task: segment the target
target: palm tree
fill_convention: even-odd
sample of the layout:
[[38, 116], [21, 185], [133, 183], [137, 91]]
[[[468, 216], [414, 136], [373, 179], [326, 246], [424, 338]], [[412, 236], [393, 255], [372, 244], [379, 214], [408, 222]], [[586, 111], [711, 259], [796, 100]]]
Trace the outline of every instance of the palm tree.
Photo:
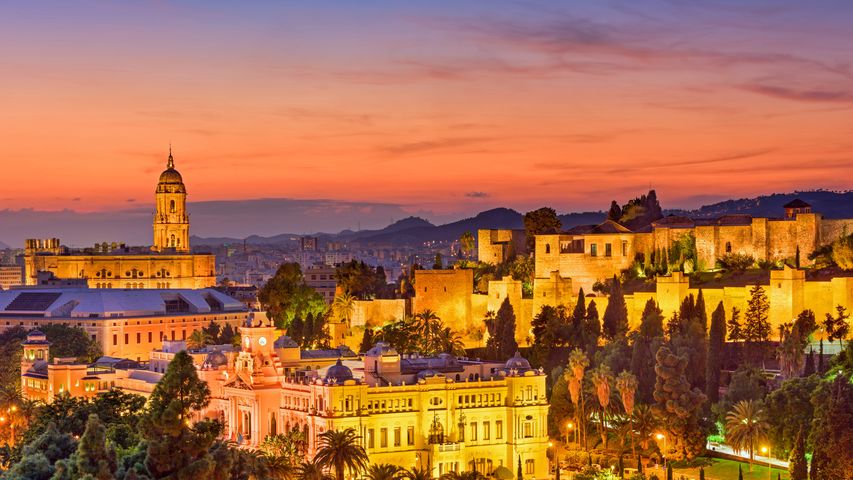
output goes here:
[[657, 419], [651, 407], [645, 404], [639, 404], [634, 409], [632, 418], [633, 428], [640, 440], [640, 445], [643, 450], [647, 450], [649, 445], [649, 441], [656, 430], [658, 425]]
[[344, 475], [346, 470], [357, 473], [365, 469], [368, 464], [368, 457], [366, 452], [359, 442], [360, 438], [356, 434], [354, 429], [350, 428], [342, 431], [329, 430], [320, 434], [320, 448], [316, 455], [315, 460], [326, 467], [334, 469], [336, 480], [344, 480]]
[[636, 376], [627, 371], [622, 371], [616, 379], [616, 389], [619, 391], [623, 406], [627, 415], [627, 419], [630, 426], [632, 455], [636, 454], [634, 446], [633, 434], [632, 415], [634, 408], [635, 393], [638, 387], [638, 382]]
[[355, 309], [355, 304], [356, 298], [348, 292], [345, 292], [336, 296], [334, 299], [331, 307], [335, 317], [340, 321], [348, 325], [348, 327]]
[[409, 470], [404, 470], [403, 474], [403, 478], [410, 480], [432, 480], [432, 476], [430, 471], [424, 468], [415, 467]]
[[372, 464], [367, 470], [365, 476], [367, 480], [399, 480], [405, 476], [405, 470], [398, 466], [384, 463], [382, 464]]
[[441, 352], [444, 352], [459, 356], [465, 355], [465, 350], [464, 343], [461, 336], [457, 333], [453, 331], [448, 327], [447, 327], [440, 331], [440, 342], [442, 345]]
[[474, 249], [475, 245], [475, 239], [473, 234], [469, 231], [465, 231], [460, 238], [460, 247], [463, 254], [466, 259], [469, 258]]
[[187, 339], [187, 347], [190, 349], [199, 349], [203, 347], [212, 343], [212, 338], [206, 331], [202, 330], [194, 330]]
[[459, 472], [451, 471], [444, 474], [440, 477], [440, 480], [485, 480], [484, 475], [477, 471], [467, 471]]
[[565, 375], [571, 399], [575, 405], [576, 419], [580, 435], [580, 439], [586, 450], [586, 417], [584, 409], [585, 405], [584, 398], [582, 394], [582, 387], [585, 370], [589, 365], [589, 360], [585, 353], [579, 348], [575, 348], [569, 355], [568, 364]]
[[611, 384], [613, 383], [613, 376], [608, 365], [602, 364], [591, 372], [591, 379], [600, 408], [599, 413], [599, 430], [605, 450], [607, 447], [607, 432], [606, 423], [607, 409], [610, 403]]
[[326, 467], [315, 458], [311, 461], [303, 462], [296, 468], [296, 478], [299, 480], [331, 480], [331, 477], [325, 473]]
[[767, 437], [769, 427], [764, 410], [759, 402], [752, 400], [743, 400], [736, 403], [726, 417], [726, 441], [734, 450], [739, 451], [748, 450], [750, 457], [750, 472], [753, 465], [755, 445], [761, 440]]

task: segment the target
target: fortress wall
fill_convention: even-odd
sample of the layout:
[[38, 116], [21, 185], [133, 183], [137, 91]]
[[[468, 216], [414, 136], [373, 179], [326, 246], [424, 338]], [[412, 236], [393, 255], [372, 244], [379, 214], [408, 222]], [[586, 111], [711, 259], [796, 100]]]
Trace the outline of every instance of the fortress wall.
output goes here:
[[693, 231], [696, 241], [696, 245], [698, 265], [696, 265], [696, 270], [705, 270], [714, 268], [718, 257], [724, 254], [724, 250], [721, 252], [719, 248], [720, 243], [718, 239], [717, 230], [714, 226], [696, 226]]
[[354, 303], [353, 315], [351, 319], [351, 327], [371, 328], [380, 327], [388, 323], [404, 318], [406, 313], [406, 300], [402, 299], [377, 299], [368, 301], [356, 300]]
[[571, 309], [575, 303], [571, 279], [560, 276], [559, 272], [552, 272], [548, 278], [535, 278], [533, 288], [534, 290], [531, 308], [534, 315], [539, 312], [544, 305], [563, 305]]
[[415, 270], [415, 296], [412, 300], [412, 313], [416, 314], [428, 309], [434, 311], [444, 322], [448, 326], [458, 331], [465, 331], [471, 326], [472, 318], [473, 270], [469, 269], [456, 269], [452, 270]]
[[[853, 234], [853, 219], [822, 219], [821, 222], [819, 236], [819, 246], [828, 244], [843, 236]], [[801, 252], [801, 257], [804, 258], [806, 252]]]
[[548, 278], [551, 272], [560, 271], [560, 242], [561, 235], [538, 235], [535, 237], [534, 268], [534, 274], [535, 278]]

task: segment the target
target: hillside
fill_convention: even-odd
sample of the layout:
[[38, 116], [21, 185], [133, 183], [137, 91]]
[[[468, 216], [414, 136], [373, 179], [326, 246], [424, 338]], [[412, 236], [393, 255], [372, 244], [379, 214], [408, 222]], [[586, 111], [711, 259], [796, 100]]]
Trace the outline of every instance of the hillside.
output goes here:
[[712, 218], [727, 214], [747, 214], [759, 217], [781, 217], [784, 213], [783, 205], [796, 198], [800, 199], [812, 205], [813, 211], [819, 213], [828, 218], [853, 218], [853, 191], [837, 192], [819, 190], [787, 193], [778, 193], [751, 198], [734, 199], [703, 206], [695, 210], [667, 210], [666, 214], [684, 215], [696, 218]]
[[[420, 217], [408, 217], [393, 223], [382, 229], [354, 231], [347, 229], [336, 234], [320, 233], [314, 235], [324, 239], [346, 241], [353, 245], [364, 246], [392, 246], [415, 245], [433, 241], [451, 241], [457, 239], [466, 231], [474, 233], [479, 229], [500, 228], [523, 229], [523, 213], [507, 208], [496, 208], [479, 213], [475, 216], [442, 225], [435, 225]], [[783, 205], [795, 198], [799, 198], [811, 204], [814, 210], [829, 218], [853, 218], [853, 192], [806, 191], [729, 200], [705, 206], [694, 210], [672, 209], [664, 210], [665, 215], [674, 214], [700, 218], [709, 218], [736, 213], [767, 217], [781, 217], [784, 212]], [[580, 225], [601, 223], [607, 216], [605, 211], [593, 212], [559, 214], [564, 230]], [[268, 237], [253, 235], [246, 238], [246, 243], [260, 245], [295, 245], [301, 235], [286, 233]], [[192, 237], [192, 242], [197, 245], [241, 244], [244, 239], [230, 238], [208, 238]]]

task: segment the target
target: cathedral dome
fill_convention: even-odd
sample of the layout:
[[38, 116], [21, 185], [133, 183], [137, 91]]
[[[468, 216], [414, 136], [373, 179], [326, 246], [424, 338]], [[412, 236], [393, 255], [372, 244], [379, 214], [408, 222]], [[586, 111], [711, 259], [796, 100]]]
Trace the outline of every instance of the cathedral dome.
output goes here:
[[520, 352], [517, 351], [514, 356], [514, 357], [508, 360], [505, 365], [505, 368], [509, 370], [509, 369], [522, 370], [520, 371], [532, 369], [529, 362], [521, 356]]
[[164, 171], [160, 175], [158, 183], [163, 184], [178, 184], [183, 183], [182, 176], [178, 171], [173, 168], [169, 168]]
[[161, 173], [158, 182], [157, 193], [186, 193], [181, 174], [174, 168], [174, 160], [170, 150], [170, 151], [167, 163], [167, 169]]

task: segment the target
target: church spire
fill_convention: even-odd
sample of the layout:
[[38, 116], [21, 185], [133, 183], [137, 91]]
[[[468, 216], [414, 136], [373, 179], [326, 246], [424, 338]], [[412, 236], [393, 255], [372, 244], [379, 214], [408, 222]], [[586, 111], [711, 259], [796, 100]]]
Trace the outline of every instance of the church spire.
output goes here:
[[167, 164], [167, 168], [170, 169], [174, 169], [174, 160], [172, 155], [171, 146], [171, 142], [169, 145], [169, 155]]

